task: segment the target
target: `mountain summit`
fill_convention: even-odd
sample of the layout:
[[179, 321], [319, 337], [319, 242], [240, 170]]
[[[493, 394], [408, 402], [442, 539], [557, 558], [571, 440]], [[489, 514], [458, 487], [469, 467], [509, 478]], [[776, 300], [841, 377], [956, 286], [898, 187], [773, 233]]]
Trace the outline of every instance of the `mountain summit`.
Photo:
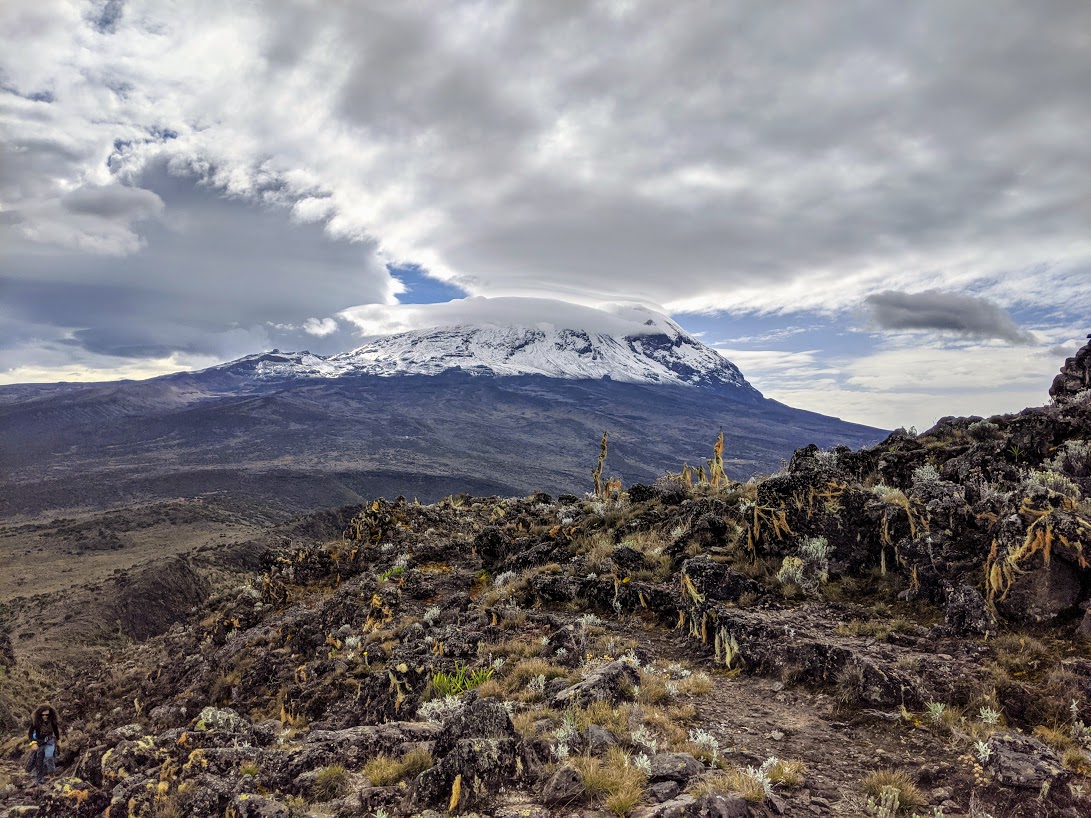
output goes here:
[[212, 369], [268, 380], [288, 380], [298, 378], [337, 378], [356, 375], [434, 375], [454, 370], [480, 375], [503, 376], [533, 375], [576, 380], [611, 380], [632, 383], [717, 387], [735, 389], [737, 398], [761, 398], [734, 364], [690, 335], [670, 319], [646, 310], [644, 321], [614, 319], [611, 326], [592, 329], [544, 321], [520, 324], [484, 323], [421, 329], [372, 338], [355, 350], [326, 357], [309, 353], [262, 352]]

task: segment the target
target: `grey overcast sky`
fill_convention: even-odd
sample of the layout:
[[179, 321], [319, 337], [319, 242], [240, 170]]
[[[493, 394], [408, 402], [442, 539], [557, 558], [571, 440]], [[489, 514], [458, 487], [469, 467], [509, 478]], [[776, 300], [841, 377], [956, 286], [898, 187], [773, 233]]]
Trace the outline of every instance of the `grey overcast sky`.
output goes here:
[[1091, 4], [1083, 0], [970, 0], [770, 3], [763, 0], [574, 2], [339, 2], [196, 0], [5, 0], [0, 6], [0, 383], [140, 377], [207, 365], [272, 346], [330, 352], [354, 347], [360, 333], [427, 320], [439, 312], [405, 304], [478, 296], [544, 296], [592, 306], [627, 300], [656, 305], [730, 357], [765, 394], [802, 407], [882, 426], [928, 425], [943, 413], [988, 414], [1042, 402], [1051, 376], [1091, 328]]

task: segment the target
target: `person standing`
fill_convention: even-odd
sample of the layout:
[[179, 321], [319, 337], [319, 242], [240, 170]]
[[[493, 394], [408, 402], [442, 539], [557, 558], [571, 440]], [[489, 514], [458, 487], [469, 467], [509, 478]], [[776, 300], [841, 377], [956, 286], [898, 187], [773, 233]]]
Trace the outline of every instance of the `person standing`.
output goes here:
[[33, 768], [37, 784], [41, 784], [47, 774], [51, 775], [55, 772], [56, 764], [55, 758], [59, 741], [61, 737], [61, 727], [55, 710], [50, 705], [42, 705], [34, 713], [28, 735], [34, 751]]

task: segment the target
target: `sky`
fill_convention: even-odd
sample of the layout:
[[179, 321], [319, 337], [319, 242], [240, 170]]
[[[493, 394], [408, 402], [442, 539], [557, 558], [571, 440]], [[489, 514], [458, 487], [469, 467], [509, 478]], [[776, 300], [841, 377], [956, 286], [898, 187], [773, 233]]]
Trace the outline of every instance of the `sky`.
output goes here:
[[328, 354], [354, 348], [364, 335], [443, 313], [409, 306], [471, 298], [446, 312], [464, 316], [496, 297], [547, 297], [595, 308], [636, 301], [663, 312], [735, 362], [758, 389], [785, 403], [881, 427], [928, 426], [944, 414], [991, 414], [1043, 403], [1053, 374], [1091, 331], [1091, 8], [1085, 0], [768, 3], [763, 0], [418, 2], [137, 0], [4, 0], [0, 10], [0, 383], [135, 379], [210, 365], [272, 347]]

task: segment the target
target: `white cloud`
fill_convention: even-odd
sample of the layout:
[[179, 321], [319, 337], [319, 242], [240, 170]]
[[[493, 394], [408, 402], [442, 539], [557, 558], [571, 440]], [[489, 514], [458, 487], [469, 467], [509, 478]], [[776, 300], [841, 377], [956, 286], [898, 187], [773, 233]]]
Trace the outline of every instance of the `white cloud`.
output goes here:
[[441, 303], [392, 305], [363, 305], [342, 311], [338, 316], [355, 325], [363, 336], [382, 335], [435, 327], [449, 327], [463, 325], [508, 325], [573, 329], [587, 332], [625, 336], [677, 331], [677, 325], [661, 312], [645, 305], [616, 303], [592, 307], [554, 299], [521, 297], [502, 297], [496, 298], [470, 297]]
[[879, 349], [861, 355], [831, 354], [818, 349], [799, 352], [717, 349], [740, 367], [747, 379], [768, 397], [795, 406], [857, 422], [889, 428], [914, 426], [923, 431], [945, 415], [994, 415], [1048, 402], [1048, 387], [1067, 354], [1072, 355], [1084, 342], [1079, 336], [1058, 337], [1054, 332], [1058, 349], [1045, 343], [1033, 347], [991, 343], [922, 344], [919, 338], [909, 334], [887, 338]]
[[303, 329], [306, 333], [316, 336], [321, 337], [327, 336], [337, 331], [339, 327], [338, 322], [332, 318], [317, 319], [313, 317], [304, 322]]
[[[163, 158], [235, 196], [287, 206], [298, 221], [323, 223], [331, 236], [374, 241], [383, 261], [411, 262], [476, 294], [647, 299], [674, 311], [843, 309], [895, 282], [957, 290], [972, 286], [998, 301], [1091, 306], [1091, 249], [1085, 210], [1091, 112], [1084, 99], [1088, 52], [1072, 33], [1091, 26], [1091, 7], [1074, 3], [1045, 16], [1019, 2], [926, 2], [904, 7], [814, 4], [791, 14], [742, 2], [670, 7], [651, 2], [549, 9], [539, 3], [476, 5], [407, 2], [379, 10], [340, 5], [127, 2], [104, 26], [78, 2], [15, 0], [0, 11], [8, 46], [3, 57], [3, 137], [17, 158], [1, 191], [5, 212], [16, 214], [22, 235], [99, 252], [136, 252], [133, 222], [120, 213], [111, 232], [68, 213], [61, 227], [56, 204], [83, 187], [137, 181], [143, 168]], [[1064, 294], [1049, 285], [1071, 270]]]

